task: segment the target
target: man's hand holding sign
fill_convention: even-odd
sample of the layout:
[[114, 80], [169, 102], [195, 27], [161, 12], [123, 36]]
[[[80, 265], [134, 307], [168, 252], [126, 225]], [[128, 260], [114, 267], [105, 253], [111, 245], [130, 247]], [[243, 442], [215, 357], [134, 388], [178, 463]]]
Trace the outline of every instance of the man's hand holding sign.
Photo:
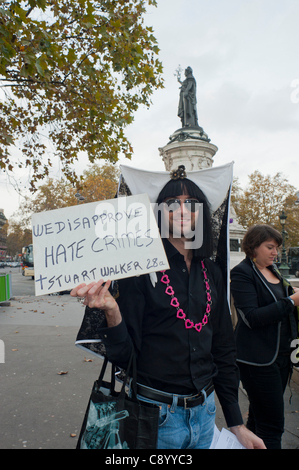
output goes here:
[[75, 288], [71, 292], [72, 297], [81, 297], [84, 305], [87, 305], [91, 308], [97, 308], [105, 311], [106, 318], [108, 327], [112, 327], [116, 326], [122, 322], [121, 314], [117, 303], [109, 291], [109, 289], [111, 282], [109, 279], [105, 284], [103, 280], [98, 281], [97, 283], [93, 282], [88, 285], [82, 284]]

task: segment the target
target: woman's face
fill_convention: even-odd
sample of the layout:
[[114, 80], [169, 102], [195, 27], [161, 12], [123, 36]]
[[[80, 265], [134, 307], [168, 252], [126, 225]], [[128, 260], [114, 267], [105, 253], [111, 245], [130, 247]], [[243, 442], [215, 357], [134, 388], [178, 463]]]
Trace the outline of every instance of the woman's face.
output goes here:
[[272, 265], [275, 260], [277, 256], [277, 250], [279, 245], [277, 243], [274, 239], [269, 239], [262, 243], [259, 247], [255, 248], [254, 253], [256, 260], [256, 264], [257, 264], [261, 267], [266, 267]]

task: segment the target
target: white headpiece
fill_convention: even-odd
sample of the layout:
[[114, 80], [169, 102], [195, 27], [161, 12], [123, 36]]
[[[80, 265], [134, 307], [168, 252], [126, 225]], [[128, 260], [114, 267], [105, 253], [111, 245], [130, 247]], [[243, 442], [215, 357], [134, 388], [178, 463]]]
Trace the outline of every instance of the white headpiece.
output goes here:
[[[212, 212], [216, 211], [226, 197], [233, 178], [233, 162], [222, 166], [196, 171], [187, 172], [187, 178], [195, 183], [203, 192], [209, 201]], [[157, 198], [163, 187], [167, 184], [170, 179], [170, 173], [165, 171], [149, 171], [135, 168], [123, 165], [120, 165], [121, 172], [127, 185], [133, 195], [138, 194], [147, 193], [152, 203], [156, 202]]]

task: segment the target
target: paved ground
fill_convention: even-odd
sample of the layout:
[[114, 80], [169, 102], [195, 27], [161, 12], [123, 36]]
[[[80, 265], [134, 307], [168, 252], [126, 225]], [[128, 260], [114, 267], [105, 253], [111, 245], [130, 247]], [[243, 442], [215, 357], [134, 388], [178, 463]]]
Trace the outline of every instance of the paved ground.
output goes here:
[[[5, 363], [0, 365], [0, 449], [74, 449], [93, 383], [101, 367], [101, 360], [86, 354], [74, 345], [77, 332], [83, 317], [84, 308], [74, 299], [68, 295], [58, 296], [47, 296], [38, 298], [31, 295], [17, 296], [8, 307], [0, 307], [0, 338], [5, 343]], [[293, 396], [292, 405], [288, 404], [289, 390], [285, 394], [286, 412], [286, 429], [283, 439], [283, 448], [288, 449], [299, 448], [299, 387], [292, 381]], [[240, 402], [243, 415], [245, 420], [248, 404], [246, 396], [240, 390]], [[219, 428], [226, 425], [221, 411], [218, 407], [217, 422]], [[62, 371], [66, 374], [59, 375]]]

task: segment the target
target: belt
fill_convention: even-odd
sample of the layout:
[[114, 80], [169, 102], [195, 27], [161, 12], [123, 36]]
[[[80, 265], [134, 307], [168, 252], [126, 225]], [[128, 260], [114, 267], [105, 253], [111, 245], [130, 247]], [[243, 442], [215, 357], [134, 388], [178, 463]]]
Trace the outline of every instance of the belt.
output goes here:
[[[207, 397], [214, 391], [214, 386], [211, 381], [208, 386], [204, 388], [205, 394], [201, 391], [201, 392], [195, 395], [182, 397], [183, 396], [179, 396], [177, 405], [186, 408], [184, 409], [192, 408], [199, 405], [202, 405]], [[137, 393], [142, 396], [149, 399], [160, 402], [170, 404], [170, 406], [173, 402], [173, 398], [176, 394], [168, 394], [155, 390], [143, 386], [137, 383]]]

